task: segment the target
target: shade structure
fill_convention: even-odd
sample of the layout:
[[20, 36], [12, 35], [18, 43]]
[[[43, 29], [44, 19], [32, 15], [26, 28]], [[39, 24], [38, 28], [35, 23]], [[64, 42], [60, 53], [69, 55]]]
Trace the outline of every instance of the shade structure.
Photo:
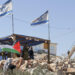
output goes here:
[[[49, 59], [49, 55], [50, 53], [49, 52], [50, 48], [49, 50], [50, 46], [50, 42], [49, 44], [50, 40], [40, 38], [28, 36], [17, 34], [13, 34], [6, 37], [2, 38], [0, 38], [0, 45], [4, 45], [2, 44], [7, 45], [13, 45], [15, 41], [18, 42], [16, 41], [20, 41], [20, 45], [23, 46], [26, 44], [29, 46], [33, 46], [38, 45], [43, 43], [47, 43], [48, 45], [48, 61]], [[14, 52], [13, 50], [12, 52]]]
[[0, 38], [0, 44], [11, 45], [15, 44], [14, 43], [13, 38], [14, 36], [16, 40], [17, 41], [15, 42], [20, 41], [21, 46], [24, 46], [25, 42], [26, 44], [27, 42], [28, 46], [33, 46], [43, 43], [47, 43], [49, 40], [35, 37], [23, 35], [17, 34], [13, 34], [11, 35], [10, 35], [6, 37]]
[[14, 53], [20, 54], [17, 50], [9, 48], [2, 48], [2, 52], [3, 51]]

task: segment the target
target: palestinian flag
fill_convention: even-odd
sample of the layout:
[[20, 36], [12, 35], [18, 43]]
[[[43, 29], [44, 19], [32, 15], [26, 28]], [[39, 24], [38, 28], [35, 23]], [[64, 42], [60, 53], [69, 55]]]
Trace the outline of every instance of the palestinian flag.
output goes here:
[[20, 42], [17, 42], [13, 45], [15, 46], [5, 45], [0, 45], [0, 47], [2, 50], [3, 51], [14, 53], [20, 54], [21, 53]]

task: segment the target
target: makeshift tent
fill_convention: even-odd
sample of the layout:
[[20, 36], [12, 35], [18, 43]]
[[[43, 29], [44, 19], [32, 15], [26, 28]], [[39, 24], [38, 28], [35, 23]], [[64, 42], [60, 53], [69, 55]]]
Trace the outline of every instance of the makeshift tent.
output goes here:
[[48, 63], [50, 59], [50, 55], [49, 57], [50, 53], [50, 50], [49, 52], [50, 47], [49, 43], [50, 45], [50, 40], [43, 39], [29, 36], [22, 35], [16, 34], [12, 34], [12, 35], [2, 38], [0, 38], [0, 44], [7, 44], [5, 45], [9, 44], [7, 45], [13, 45], [15, 41], [18, 42], [16, 41], [20, 41], [21, 46], [24, 46], [25, 43], [28, 43], [28, 46], [32, 46], [37, 45], [43, 43], [47, 43], [48, 45]]
[[[13, 42], [17, 41], [15, 42], [20, 41], [21, 46], [22, 46], [26, 43], [28, 43], [28, 46], [32, 46], [37, 45], [43, 43], [48, 43], [49, 40], [39, 38], [28, 36], [16, 34], [12, 34], [12, 35], [2, 38], [0, 38], [0, 44], [4, 44], [13, 45], [15, 43]], [[15, 37], [15, 41], [14, 40]]]

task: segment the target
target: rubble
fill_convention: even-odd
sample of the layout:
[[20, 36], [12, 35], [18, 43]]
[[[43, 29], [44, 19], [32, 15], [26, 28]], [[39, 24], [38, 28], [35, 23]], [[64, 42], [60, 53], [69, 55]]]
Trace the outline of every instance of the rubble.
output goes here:
[[[65, 59], [61, 58], [63, 57], [55, 56], [51, 55], [50, 57], [51, 59], [50, 60], [50, 64], [47, 63], [47, 54], [41, 54], [43, 55], [39, 54], [40, 55], [36, 54], [35, 57], [35, 59], [33, 60], [28, 59], [30, 60], [23, 60], [23, 58], [22, 57], [12, 58], [11, 57], [12, 61], [12, 64], [16, 65], [16, 71], [20, 71], [17, 73], [21, 73], [19, 74], [17, 75], [50, 75], [50, 74], [53, 75], [61, 75], [59, 74], [64, 75], [67, 73], [71, 72], [75, 72], [75, 59], [71, 60], [67, 58]], [[1, 60], [0, 63], [1, 68], [2, 68], [4, 64], [6, 61], [7, 60]], [[24, 73], [22, 74], [21, 72], [22, 72]], [[14, 74], [16, 75], [18, 74]], [[15, 70], [14, 71], [15, 73]]]

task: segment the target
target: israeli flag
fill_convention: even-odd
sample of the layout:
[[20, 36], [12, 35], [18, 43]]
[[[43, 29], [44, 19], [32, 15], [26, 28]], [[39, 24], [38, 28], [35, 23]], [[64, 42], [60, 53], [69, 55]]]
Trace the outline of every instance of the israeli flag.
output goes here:
[[12, 12], [12, 2], [13, 1], [9, 0], [2, 5], [0, 5], [0, 17], [1, 17], [11, 12]]
[[46, 11], [46, 12], [36, 19], [32, 21], [31, 25], [36, 25], [46, 23], [48, 22], [48, 11]]

